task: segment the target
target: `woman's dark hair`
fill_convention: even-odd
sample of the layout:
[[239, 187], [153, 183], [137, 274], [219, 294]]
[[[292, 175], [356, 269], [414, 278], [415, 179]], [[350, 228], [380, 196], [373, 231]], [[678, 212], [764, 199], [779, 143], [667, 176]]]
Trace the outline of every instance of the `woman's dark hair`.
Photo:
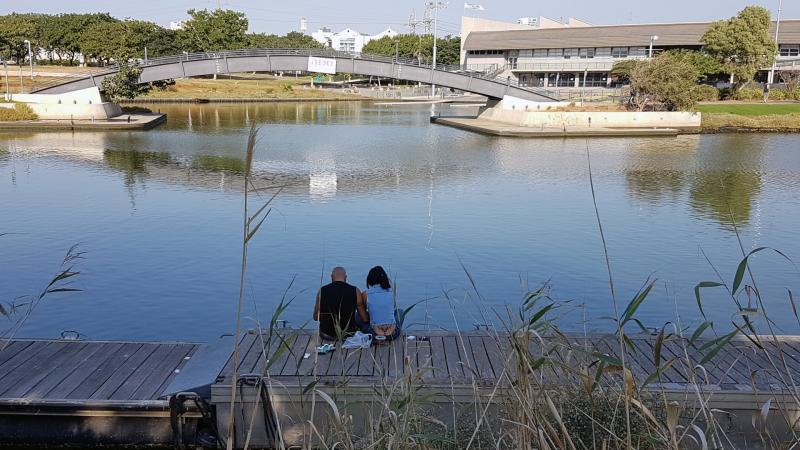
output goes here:
[[369, 287], [379, 285], [385, 290], [391, 289], [391, 285], [387, 274], [384, 269], [380, 266], [375, 266], [369, 271], [366, 282], [368, 288]]

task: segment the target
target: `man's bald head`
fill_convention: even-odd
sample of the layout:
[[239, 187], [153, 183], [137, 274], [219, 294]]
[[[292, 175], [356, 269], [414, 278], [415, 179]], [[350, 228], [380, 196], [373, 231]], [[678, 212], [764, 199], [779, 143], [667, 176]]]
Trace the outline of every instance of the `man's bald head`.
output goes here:
[[346, 281], [347, 277], [347, 274], [345, 268], [340, 266], [334, 267], [331, 273], [331, 277], [332, 281]]

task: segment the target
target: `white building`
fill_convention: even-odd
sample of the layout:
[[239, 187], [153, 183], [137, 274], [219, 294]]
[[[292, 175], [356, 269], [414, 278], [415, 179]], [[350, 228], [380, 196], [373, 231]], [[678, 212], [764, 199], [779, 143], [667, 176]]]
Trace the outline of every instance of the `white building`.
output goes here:
[[177, 20], [179, 21], [171, 21], [169, 25], [169, 29], [172, 30], [183, 30], [185, 25], [185, 21], [181, 20]]
[[365, 45], [372, 40], [379, 39], [385, 37], [393, 37], [399, 34], [390, 28], [389, 28], [375, 35], [369, 35], [364, 33], [360, 33], [352, 29], [347, 28], [339, 32], [333, 32], [330, 28], [324, 27], [311, 34], [312, 38], [324, 45], [339, 51], [360, 53]]

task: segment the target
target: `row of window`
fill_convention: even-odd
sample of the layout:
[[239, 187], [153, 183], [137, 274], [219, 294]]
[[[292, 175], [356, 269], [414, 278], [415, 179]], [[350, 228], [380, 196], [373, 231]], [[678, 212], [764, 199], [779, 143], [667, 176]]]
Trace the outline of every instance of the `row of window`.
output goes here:
[[549, 77], [541, 73], [536, 74], [522, 74], [519, 80], [520, 85], [538, 87], [576, 87], [593, 87], [602, 87], [607, 86], [608, 80], [607, 74], [603, 73], [591, 73], [578, 77], [572, 73], [549, 74]]
[[[517, 50], [508, 51], [509, 57], [556, 58], [570, 59], [574, 58], [583, 59], [591, 59], [597, 57], [626, 58], [634, 56], [642, 57], [647, 56], [649, 51], [648, 47], [615, 47], [611, 48], [575, 48], [553, 49]], [[800, 44], [782, 44], [780, 47], [780, 56], [785, 57], [795, 57], [800, 56]], [[506, 52], [502, 50], [470, 50], [467, 55], [504, 55]]]
[[648, 50], [644, 47], [616, 47], [612, 48], [570, 48], [548, 49], [522, 50], [512, 50], [507, 52], [500, 50], [473, 50], [467, 51], [468, 55], [503, 55], [507, 53], [509, 57], [545, 58], [582, 59], [590, 59], [598, 57], [626, 58], [630, 56], [646, 56]]
[[470, 55], [503, 55], [505, 51], [501, 50], [469, 50], [468, 53]]
[[795, 57], [800, 56], [800, 44], [782, 44], [780, 47], [780, 56], [787, 57]]

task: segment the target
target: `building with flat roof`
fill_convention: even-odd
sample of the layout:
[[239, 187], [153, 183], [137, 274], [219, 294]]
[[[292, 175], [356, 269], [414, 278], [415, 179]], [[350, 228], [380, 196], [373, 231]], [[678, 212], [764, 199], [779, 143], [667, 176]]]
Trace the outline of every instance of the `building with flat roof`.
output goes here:
[[[483, 70], [490, 68], [504, 69], [504, 76], [510, 76], [522, 85], [542, 87], [609, 87], [614, 83], [610, 73], [614, 63], [627, 59], [649, 58], [651, 42], [654, 53], [672, 49], [702, 49], [700, 39], [710, 26], [710, 22], [594, 26], [572, 18], [561, 27], [533, 27], [510, 23], [504, 29], [501, 22], [465, 17], [462, 21], [462, 44], [461, 63], [469, 68]], [[780, 26], [778, 68], [800, 70], [800, 20], [782, 20]], [[774, 23], [770, 34], [776, 33]], [[764, 69], [762, 77], [769, 68]]]

